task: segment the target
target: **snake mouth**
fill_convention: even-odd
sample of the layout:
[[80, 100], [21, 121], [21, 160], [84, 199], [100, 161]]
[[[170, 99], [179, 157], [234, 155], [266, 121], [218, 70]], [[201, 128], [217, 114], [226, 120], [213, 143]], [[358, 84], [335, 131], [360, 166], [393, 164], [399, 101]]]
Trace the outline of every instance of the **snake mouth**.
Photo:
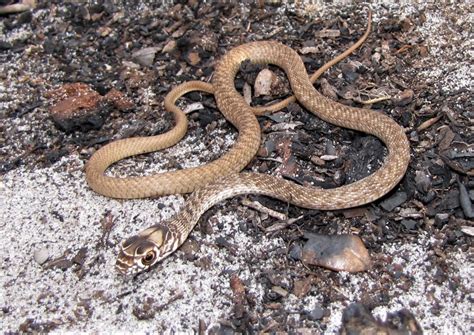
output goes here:
[[127, 258], [118, 257], [116, 261], [115, 268], [120, 274], [125, 275], [129, 275], [134, 273], [136, 269], [135, 270], [136, 267], [133, 261], [134, 260], [129, 258], [127, 262]]

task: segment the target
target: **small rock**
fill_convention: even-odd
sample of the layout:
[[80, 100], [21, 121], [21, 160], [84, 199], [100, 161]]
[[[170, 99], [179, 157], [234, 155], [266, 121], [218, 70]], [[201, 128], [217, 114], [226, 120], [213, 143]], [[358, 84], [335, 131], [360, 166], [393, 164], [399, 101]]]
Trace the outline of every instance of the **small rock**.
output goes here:
[[307, 313], [309, 319], [315, 321], [319, 320], [323, 318], [325, 313], [324, 309], [318, 304], [317, 303], [309, 313]]
[[45, 96], [54, 99], [60, 98], [60, 101], [54, 104], [49, 111], [52, 118], [56, 126], [60, 129], [66, 132], [70, 132], [78, 128], [85, 131], [92, 129], [99, 129], [102, 125], [104, 121], [103, 115], [103, 109], [101, 105], [103, 97], [88, 85], [83, 83], [73, 83], [71, 84], [66, 84], [54, 91], [48, 92]]
[[153, 65], [153, 60], [154, 62], [155, 55], [159, 50], [159, 48], [155, 47], [148, 47], [137, 51], [132, 54], [132, 58], [138, 63], [144, 66], [149, 66]]
[[285, 123], [287, 123], [291, 121], [291, 113], [283, 112], [276, 112], [265, 116], [277, 123], [287, 122]]
[[209, 52], [213, 54], [216, 53], [218, 46], [218, 36], [212, 31], [206, 31], [205, 34], [197, 34], [192, 40], [193, 44], [198, 45], [204, 50]]
[[416, 221], [412, 220], [402, 220], [401, 222], [404, 227], [408, 230], [412, 230], [416, 229], [417, 223]]
[[169, 53], [175, 50], [177, 46], [177, 42], [175, 40], [171, 40], [163, 47], [162, 52], [163, 53]]
[[273, 72], [268, 69], [263, 69], [263, 70], [259, 72], [255, 81], [254, 90], [254, 95], [257, 97], [263, 95], [270, 95], [272, 86], [272, 83], [276, 81], [276, 76]]
[[358, 207], [354, 208], [350, 208], [342, 211], [345, 218], [349, 218], [362, 217], [366, 216], [368, 213], [368, 209], [365, 207]]
[[460, 207], [460, 192], [456, 189], [452, 189], [446, 193], [441, 199], [434, 201], [428, 205], [426, 213], [428, 216], [432, 217], [441, 212], [449, 212], [449, 211]]
[[445, 213], [440, 213], [436, 214], [434, 219], [434, 223], [437, 228], [440, 228], [446, 224], [449, 220], [449, 214]]
[[470, 226], [461, 226], [461, 231], [465, 234], [472, 237], [473, 235], [474, 237], [474, 227]]
[[44, 248], [42, 248], [34, 251], [34, 260], [40, 265], [44, 264], [49, 258], [50, 257], [48, 249]]
[[333, 142], [328, 140], [325, 144], [325, 154], [329, 156], [337, 156], [336, 154], [337, 152], [335, 147], [333, 143]]
[[374, 63], [379, 64], [382, 56], [381, 55], [379, 52], [375, 52], [372, 56], [371, 59], [373, 62]]
[[416, 171], [415, 176], [415, 181], [417, 190], [423, 193], [427, 193], [431, 187], [431, 179], [428, 173], [421, 171]]
[[362, 241], [358, 236], [345, 234], [337, 235], [323, 235], [308, 233], [304, 235], [308, 240], [303, 247], [302, 260], [305, 263], [324, 267], [336, 271], [342, 271], [355, 272], [364, 271], [370, 268], [371, 264], [371, 260], [369, 254]]
[[113, 32], [113, 29], [110, 27], [106, 26], [104, 27], [100, 27], [97, 29], [97, 33], [102, 37], [107, 37], [109, 34]]
[[338, 158], [338, 156], [336, 155], [322, 155], [320, 158], [321, 160], [326, 161], [332, 161]]
[[419, 136], [418, 132], [414, 130], [410, 132], [409, 137], [410, 141], [415, 142], [419, 142]]
[[198, 253], [200, 249], [200, 245], [196, 241], [189, 239], [187, 239], [180, 248], [180, 251], [184, 253], [184, 258], [189, 261], [192, 261], [197, 259], [197, 253]]
[[120, 110], [127, 110], [133, 108], [133, 103], [117, 90], [113, 89], [103, 97], [89, 85], [84, 83], [72, 83], [70, 84], [65, 84], [59, 88], [46, 93], [45, 97], [50, 98], [52, 102], [49, 112], [57, 128], [67, 133], [74, 131], [74, 130], [87, 131], [91, 129], [98, 129], [103, 125], [106, 115], [110, 110], [110, 104]]
[[144, 302], [140, 305], [134, 306], [132, 310], [132, 314], [139, 320], [146, 320], [153, 319], [155, 315], [157, 310], [155, 305], [155, 301], [152, 297], [147, 297]]
[[397, 192], [396, 194], [385, 200], [381, 202], [380, 206], [385, 209], [385, 210], [390, 212], [391, 211], [405, 202], [408, 198], [408, 197], [407, 193], [403, 192]]
[[251, 104], [252, 100], [252, 89], [250, 85], [246, 82], [244, 82], [243, 89], [243, 94], [245, 102], [249, 105]]

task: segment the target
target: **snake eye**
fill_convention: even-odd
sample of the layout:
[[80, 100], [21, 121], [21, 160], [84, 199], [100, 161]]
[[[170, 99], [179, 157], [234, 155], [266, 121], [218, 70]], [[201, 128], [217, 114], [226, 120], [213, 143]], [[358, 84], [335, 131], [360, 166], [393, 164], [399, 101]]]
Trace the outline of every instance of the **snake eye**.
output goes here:
[[144, 265], [151, 265], [155, 259], [156, 257], [156, 252], [152, 250], [151, 250], [146, 253], [146, 254], [142, 259], [143, 266]]

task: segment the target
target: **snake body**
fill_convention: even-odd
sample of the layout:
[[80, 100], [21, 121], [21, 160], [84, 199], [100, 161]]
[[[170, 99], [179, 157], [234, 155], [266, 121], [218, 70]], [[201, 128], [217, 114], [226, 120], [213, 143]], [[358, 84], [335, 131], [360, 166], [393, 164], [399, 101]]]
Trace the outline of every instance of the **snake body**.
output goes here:
[[[228, 121], [232, 122], [239, 132], [238, 140], [231, 150], [218, 159], [203, 166], [145, 176], [120, 178], [105, 175], [106, 169], [115, 162], [127, 157], [161, 150], [172, 146], [181, 140], [186, 132], [188, 123], [186, 116], [175, 104], [181, 96], [192, 91], [203, 91], [211, 94], [215, 94], [214, 84], [198, 81], [189, 81], [177, 86], [165, 97], [164, 104], [165, 109], [174, 115], [175, 126], [166, 133], [154, 136], [129, 138], [115, 141], [101, 148], [91, 157], [86, 166], [86, 178], [89, 185], [96, 192], [109, 197], [127, 199], [153, 197], [164, 195], [189, 193], [215, 180], [217, 176], [223, 176], [241, 171], [251, 160], [255, 154], [260, 144], [260, 128], [256, 119], [253, 115], [261, 115], [280, 110], [296, 100], [294, 95], [279, 102], [269, 106], [253, 107], [241, 104], [243, 111], [229, 109], [225, 105], [220, 109]], [[371, 12], [369, 12], [368, 25], [366, 30], [359, 40], [342, 53], [325, 64], [310, 76], [310, 80], [312, 84], [329, 68], [344, 59], [364, 43], [370, 33], [371, 25]], [[221, 63], [225, 72], [225, 64]], [[229, 87], [234, 88], [233, 82]]]
[[[188, 199], [184, 208], [168, 222], [154, 225], [123, 241], [117, 261], [117, 269], [123, 274], [135, 274], [149, 268], [176, 250], [186, 239], [202, 214], [216, 203], [233, 196], [250, 193], [270, 196], [302, 207], [327, 210], [353, 207], [370, 203], [390, 191], [402, 178], [407, 168], [410, 155], [410, 147], [404, 131], [395, 121], [381, 113], [366, 109], [350, 107], [333, 101], [319, 94], [312, 85], [316, 74], [309, 78], [300, 56], [292, 49], [275, 41], [249, 43], [236, 47], [223, 56], [215, 70], [212, 85], [205, 84], [198, 88], [214, 94], [218, 107], [239, 132], [238, 142], [229, 152], [218, 160], [199, 168], [171, 172], [161, 181], [172, 190], [163, 192], [155, 185], [157, 176], [119, 179], [104, 176], [103, 171], [118, 157], [124, 157], [138, 153], [130, 148], [133, 144], [133, 139], [119, 141], [109, 144], [110, 148], [99, 150], [91, 159], [86, 169], [88, 182], [95, 191], [113, 197], [146, 197], [168, 193], [187, 192], [195, 190]], [[260, 142], [260, 129], [254, 113], [260, 112], [250, 107], [234, 87], [234, 78], [244, 60], [259, 64], [274, 64], [285, 71], [296, 99], [308, 110], [329, 123], [371, 134], [382, 140], [388, 149], [388, 154], [381, 168], [369, 176], [351, 184], [332, 189], [305, 187], [270, 175], [253, 173], [238, 173], [256, 153]], [[169, 99], [172, 105], [187, 90], [195, 88], [191, 86], [182, 86], [182, 91], [174, 92]], [[156, 150], [156, 145], [144, 146], [139, 153]], [[199, 181], [190, 186], [190, 180]]]

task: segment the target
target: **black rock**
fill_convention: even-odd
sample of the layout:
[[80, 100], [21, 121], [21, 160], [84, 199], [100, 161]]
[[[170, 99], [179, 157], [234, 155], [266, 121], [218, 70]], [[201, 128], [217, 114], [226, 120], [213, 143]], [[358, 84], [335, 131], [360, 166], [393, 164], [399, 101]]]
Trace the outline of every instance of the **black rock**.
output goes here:
[[401, 192], [397, 192], [396, 194], [389, 198], [381, 202], [380, 206], [385, 209], [385, 210], [390, 212], [391, 211], [402, 204], [408, 199], [408, 195], [404, 192], [403, 191]]
[[312, 310], [307, 314], [309, 319], [314, 320], [314, 321], [322, 319], [324, 317], [325, 311], [319, 304], [316, 304]]

